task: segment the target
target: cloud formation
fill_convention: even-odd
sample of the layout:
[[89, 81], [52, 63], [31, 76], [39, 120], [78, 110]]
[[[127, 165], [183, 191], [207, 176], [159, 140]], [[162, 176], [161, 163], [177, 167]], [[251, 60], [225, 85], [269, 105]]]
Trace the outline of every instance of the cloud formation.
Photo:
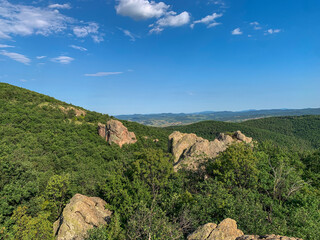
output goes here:
[[221, 17], [224, 15], [222, 14], [213, 13], [212, 15], [209, 15], [199, 20], [194, 21], [194, 22], [190, 25], [192, 29], [196, 23], [197, 24], [201, 23], [207, 25], [208, 28], [214, 27], [221, 24], [221, 23], [216, 22], [216, 19]]
[[6, 56], [10, 58], [15, 61], [22, 63], [26, 65], [29, 65], [31, 61], [29, 58], [21, 54], [13, 52], [10, 52], [3, 50], [1, 52], [0, 50], [0, 54], [4, 56]]
[[91, 36], [94, 41], [98, 43], [104, 40], [102, 36], [102, 34], [100, 34], [98, 30], [99, 30], [99, 25], [96, 23], [92, 22], [85, 26], [77, 26], [73, 28], [73, 32], [77, 37], [82, 38], [86, 37], [89, 35]]
[[96, 72], [98, 73], [90, 74], [84, 74], [84, 76], [91, 77], [101, 77], [113, 75], [118, 75], [124, 73], [122, 72]]
[[50, 59], [54, 62], [56, 62], [62, 64], [67, 64], [71, 63], [74, 59], [74, 58], [67, 56], [60, 56], [58, 57]]
[[98, 32], [99, 26], [97, 23], [84, 23], [75, 19], [62, 14], [56, 8], [65, 9], [71, 6], [67, 4], [53, 4], [46, 8], [34, 7], [34, 6], [18, 4], [12, 4], [5, 0], [0, 0], [0, 39], [10, 39], [14, 36], [21, 36], [40, 35], [47, 36], [71, 30], [71, 28], [77, 37], [85, 37], [90, 35], [95, 42], [102, 41], [102, 35]]
[[253, 26], [254, 30], [259, 30], [263, 28], [261, 27], [259, 22], [255, 21], [256, 22], [251, 22], [250, 25]]
[[180, 14], [178, 14], [175, 12], [171, 11], [164, 17], [159, 19], [155, 24], [152, 24], [149, 26], [153, 28], [150, 31], [150, 33], [159, 33], [163, 31], [165, 27], [179, 27], [188, 24], [190, 21], [190, 15], [189, 13], [185, 11]]
[[269, 29], [265, 32], [268, 34], [274, 34], [279, 33], [282, 31], [279, 29]]
[[70, 47], [75, 49], [78, 50], [83, 51], [87, 51], [87, 49], [83, 47], [75, 45], [70, 45]]
[[241, 35], [244, 33], [240, 31], [242, 30], [239, 28], [237, 28], [235, 29], [231, 32], [233, 36], [234, 35]]
[[153, 18], [158, 18], [162, 16], [166, 13], [170, 6], [162, 2], [157, 3], [153, 1], [145, 0], [118, 0], [118, 5], [115, 6], [116, 11], [118, 15], [127, 16], [132, 18], [135, 20], [143, 20]]
[[61, 32], [66, 29], [68, 23], [72, 22], [72, 19], [61, 14], [57, 10], [39, 8], [31, 6], [23, 5], [14, 5], [5, 0], [0, 0], [0, 38], [5, 38], [10, 39], [12, 35], [17, 35], [26, 36], [34, 34], [47, 36], [53, 33]]
[[66, 3], [67, 4], [52, 4], [48, 6], [49, 8], [58, 9], [71, 9], [71, 8], [70, 4]]
[[15, 46], [3, 44], [0, 44], [0, 48], [12, 48]]
[[124, 35], [130, 38], [130, 41], [135, 41], [136, 40], [136, 36], [128, 30], [120, 28], [117, 28], [124, 33]]

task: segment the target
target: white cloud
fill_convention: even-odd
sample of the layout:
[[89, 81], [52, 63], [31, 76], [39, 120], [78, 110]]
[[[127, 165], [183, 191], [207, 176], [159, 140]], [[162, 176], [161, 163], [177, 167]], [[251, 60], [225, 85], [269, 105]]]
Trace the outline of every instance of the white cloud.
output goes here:
[[53, 33], [61, 32], [67, 28], [67, 24], [73, 21], [72, 18], [70, 18], [61, 14], [56, 10], [50, 9], [45, 9], [31, 6], [23, 5], [15, 5], [10, 3], [6, 0], [0, 0], [0, 38], [6, 38], [10, 39], [12, 35], [18, 35], [25, 36], [35, 34], [47, 36]]
[[47, 57], [45, 56], [38, 56], [35, 58], [39, 59], [43, 59]]
[[99, 30], [99, 25], [96, 23], [92, 22], [85, 26], [77, 26], [73, 28], [73, 32], [77, 37], [82, 38], [86, 37], [89, 35], [91, 36], [94, 41], [98, 43], [104, 40], [102, 36], [102, 34], [100, 34], [98, 30]]
[[0, 48], [13, 48], [15, 47], [11, 45], [1, 44], [0, 44]]
[[74, 58], [66, 56], [61, 56], [51, 59], [54, 63], [55, 62], [63, 64], [67, 64], [71, 63], [74, 59]]
[[242, 30], [239, 28], [237, 28], [235, 29], [231, 32], [233, 36], [234, 35], [241, 35], [244, 33], [240, 31]]
[[218, 23], [217, 24], [216, 19], [221, 17], [224, 15], [222, 14], [213, 13], [212, 15], [209, 15], [205, 17], [200, 20], [195, 21], [190, 25], [192, 29], [193, 28], [195, 24], [202, 23], [206, 25], [207, 25], [208, 28], [216, 26], [221, 24], [222, 23]]
[[136, 20], [143, 20], [151, 18], [158, 18], [162, 16], [166, 13], [170, 6], [162, 2], [156, 3], [155, 1], [143, 0], [118, 0], [118, 6], [117, 4], [115, 8], [116, 8], [117, 14], [130, 17]]
[[150, 33], [159, 33], [163, 31], [165, 27], [179, 27], [188, 24], [190, 21], [190, 15], [189, 13], [185, 11], [180, 14], [177, 15], [177, 13], [172, 11], [171, 11], [164, 17], [158, 20], [155, 24], [152, 24], [149, 26], [153, 28], [150, 31]]
[[1, 55], [6, 56], [18, 62], [20, 62], [24, 64], [29, 65], [29, 64], [31, 61], [29, 58], [21, 54], [12, 52], [8, 52], [4, 50], [0, 51], [0, 53]]
[[98, 31], [99, 27], [97, 23], [89, 23], [89, 25], [85, 26], [78, 26], [73, 28], [73, 30], [74, 34], [78, 37], [84, 37], [88, 36], [88, 35], [93, 33], [94, 34], [98, 33]]
[[84, 74], [84, 76], [91, 77], [102, 77], [106, 76], [115, 75], [121, 74], [124, 72], [97, 72], [99, 73], [89, 74]]
[[70, 45], [70, 47], [75, 49], [78, 50], [83, 51], [87, 51], [87, 49], [83, 47], [75, 45]]
[[11, 39], [12, 37], [17, 35], [21, 36], [40, 35], [47, 36], [72, 30], [77, 37], [82, 37], [91, 36], [93, 40], [97, 42], [102, 41], [102, 34], [98, 32], [99, 26], [97, 23], [86, 23], [67, 16], [60, 13], [56, 8], [67, 8], [70, 4], [53, 4], [46, 8], [36, 7], [28, 5], [16, 4], [12, 4], [5, 0], [0, 0], [0, 39]]
[[71, 8], [70, 4], [66, 3], [67, 4], [52, 4], [48, 6], [49, 8], [58, 9], [71, 9]]
[[250, 25], [259, 25], [259, 22], [255, 21], [256, 22], [251, 22]]
[[282, 31], [279, 29], [269, 29], [265, 32], [268, 34], [274, 34], [279, 33]]
[[104, 41], [104, 39], [102, 35], [94, 35], [92, 36], [91, 36], [93, 40], [95, 43], [99, 43], [103, 41]]
[[254, 30], [259, 30], [263, 28], [261, 27], [259, 22], [255, 21], [256, 22], [251, 22], [250, 25], [253, 26]]
[[130, 38], [130, 41], [135, 41], [136, 40], [136, 36], [128, 30], [120, 28], [117, 28], [124, 33], [124, 35]]

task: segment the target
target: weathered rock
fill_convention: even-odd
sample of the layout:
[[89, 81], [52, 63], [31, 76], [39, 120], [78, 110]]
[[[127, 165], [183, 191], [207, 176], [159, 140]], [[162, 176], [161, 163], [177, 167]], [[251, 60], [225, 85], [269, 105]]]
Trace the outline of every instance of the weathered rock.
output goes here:
[[76, 194], [65, 207], [62, 214], [59, 218], [54, 224], [54, 233], [57, 240], [80, 240], [84, 239], [87, 235], [88, 230], [101, 225], [107, 224], [112, 214], [113, 213], [105, 208], [106, 202], [98, 197], [88, 197], [80, 194]]
[[256, 235], [244, 235], [237, 238], [235, 239], [238, 240], [304, 240], [300, 238], [289, 237], [276, 235], [272, 234], [273, 235], [260, 235], [262, 236]]
[[237, 225], [235, 220], [228, 218], [224, 220], [217, 226], [217, 225], [213, 223], [209, 223], [199, 227], [195, 232], [188, 236], [187, 240], [234, 240], [238, 237], [243, 235], [243, 232], [237, 228]]
[[135, 135], [133, 132], [129, 132], [128, 130], [120, 121], [116, 120], [109, 120], [106, 125], [104, 125], [100, 123], [98, 125], [98, 132], [101, 137], [105, 139], [110, 144], [114, 143], [120, 146], [121, 147], [125, 144], [132, 144], [136, 142], [137, 140]]
[[175, 170], [179, 169], [183, 166], [185, 166], [189, 169], [197, 169], [200, 163], [204, 161], [209, 158], [214, 158], [221, 152], [225, 151], [232, 143], [239, 142], [251, 143], [253, 139], [247, 137], [239, 131], [235, 132], [232, 136], [222, 133], [218, 138], [213, 141], [209, 141], [198, 136], [194, 134], [187, 134], [176, 131], [169, 136], [169, 152], [173, 153], [175, 165]]

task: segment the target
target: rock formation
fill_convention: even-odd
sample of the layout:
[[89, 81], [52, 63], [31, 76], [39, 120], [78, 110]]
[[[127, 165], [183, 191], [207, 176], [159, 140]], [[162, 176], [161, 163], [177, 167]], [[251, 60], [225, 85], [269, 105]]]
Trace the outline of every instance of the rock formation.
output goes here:
[[106, 209], [105, 208], [106, 202], [98, 197], [88, 197], [80, 194], [76, 194], [65, 207], [62, 214], [59, 218], [54, 224], [54, 233], [57, 240], [80, 240], [84, 239], [87, 235], [88, 230], [101, 225], [107, 224], [111, 216], [112, 212]]
[[254, 235], [244, 235], [242, 231], [237, 228], [237, 224], [235, 220], [228, 218], [224, 220], [218, 225], [212, 223], [208, 223], [204, 225], [199, 227], [197, 230], [187, 237], [187, 240], [302, 240], [304, 239], [289, 237], [282, 236], [271, 234], [273, 235], [260, 235], [262, 236]]
[[176, 131], [169, 136], [169, 150], [174, 156], [175, 168], [176, 170], [180, 168], [184, 165], [189, 169], [197, 169], [199, 165], [203, 161], [208, 158], [212, 158], [216, 157], [219, 153], [226, 150], [231, 143], [239, 142], [252, 143], [252, 138], [247, 137], [239, 131], [235, 132], [232, 136], [222, 133], [218, 138], [213, 141], [209, 141], [198, 136], [194, 134], [187, 134]]
[[129, 132], [128, 130], [120, 121], [116, 120], [109, 120], [106, 125], [99, 123], [98, 126], [98, 132], [101, 137], [105, 139], [110, 144], [114, 143], [120, 146], [121, 147], [125, 144], [132, 144], [136, 142], [137, 140], [135, 135], [133, 132]]
[[238, 237], [242, 236], [243, 232], [237, 228], [237, 225], [235, 220], [228, 218], [224, 220], [218, 225], [217, 225], [213, 223], [208, 223], [204, 225], [199, 227], [195, 232], [188, 236], [187, 240], [234, 240]]
[[236, 240], [303, 240], [303, 239], [291, 237], [282, 236], [271, 234], [273, 235], [264, 235], [260, 236], [256, 235], [244, 235], [240, 237], [236, 238]]

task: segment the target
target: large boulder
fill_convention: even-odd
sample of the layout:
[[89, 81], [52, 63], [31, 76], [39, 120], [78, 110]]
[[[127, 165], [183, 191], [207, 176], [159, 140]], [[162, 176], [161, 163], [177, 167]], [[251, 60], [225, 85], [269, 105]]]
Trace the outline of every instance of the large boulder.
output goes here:
[[188, 236], [187, 240], [234, 240], [238, 237], [242, 236], [243, 232], [237, 228], [237, 224], [235, 220], [228, 218], [224, 220], [218, 225], [217, 225], [213, 223], [209, 223], [199, 227], [195, 232]]
[[238, 142], [251, 143], [253, 139], [247, 137], [239, 131], [236, 132], [231, 135], [224, 134], [220, 134], [218, 138], [213, 141], [209, 141], [198, 136], [194, 134], [188, 134], [175, 131], [169, 137], [169, 152], [173, 153], [175, 165], [175, 170], [179, 170], [182, 166], [186, 166], [189, 169], [197, 169], [200, 163], [209, 158], [215, 158], [219, 153], [224, 151], [233, 143]]
[[67, 204], [58, 220], [54, 224], [54, 233], [56, 240], [83, 240], [87, 235], [88, 230], [92, 229], [92, 228], [107, 224], [110, 219], [112, 212], [105, 208], [106, 202], [98, 197], [89, 197], [79, 194], [77, 194], [71, 199], [69, 204]]
[[244, 235], [237, 238], [235, 239], [238, 240], [302, 240], [304, 239], [291, 237], [281, 236], [272, 234], [270, 235], [260, 235], [262, 236], [256, 235]]
[[110, 144], [114, 143], [120, 146], [121, 147], [125, 144], [132, 144], [136, 142], [137, 142], [136, 136], [133, 132], [129, 132], [128, 130], [120, 121], [116, 120], [109, 120], [106, 125], [99, 123], [98, 126], [98, 131], [99, 135], [103, 138]]

